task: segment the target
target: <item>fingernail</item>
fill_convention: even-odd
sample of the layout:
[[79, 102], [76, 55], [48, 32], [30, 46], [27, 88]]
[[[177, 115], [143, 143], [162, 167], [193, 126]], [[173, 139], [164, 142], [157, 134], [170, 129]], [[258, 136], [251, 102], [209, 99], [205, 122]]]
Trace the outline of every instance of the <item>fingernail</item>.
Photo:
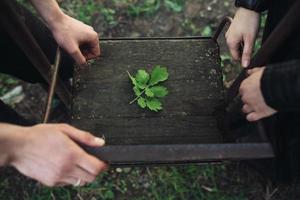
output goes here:
[[95, 138], [95, 142], [99, 145], [103, 146], [105, 143], [106, 142], [102, 139], [97, 137]]
[[242, 66], [246, 68], [246, 66], [247, 68], [249, 64], [249, 60], [243, 60], [242, 65]]

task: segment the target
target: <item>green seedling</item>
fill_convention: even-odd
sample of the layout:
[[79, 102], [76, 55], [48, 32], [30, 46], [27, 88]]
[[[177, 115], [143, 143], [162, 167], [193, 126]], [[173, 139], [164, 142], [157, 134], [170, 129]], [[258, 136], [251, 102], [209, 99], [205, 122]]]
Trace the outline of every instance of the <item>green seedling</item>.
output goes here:
[[135, 102], [143, 109], [148, 108], [149, 110], [157, 112], [163, 109], [162, 106], [160, 99], [168, 95], [168, 91], [166, 87], [165, 87], [159, 84], [167, 80], [169, 75], [166, 67], [156, 66], [155, 66], [150, 75], [146, 71], [142, 69], [138, 70], [134, 78], [127, 70], [127, 72], [129, 77], [133, 85], [133, 90], [136, 97], [136, 98], [132, 100], [129, 104], [131, 104]]

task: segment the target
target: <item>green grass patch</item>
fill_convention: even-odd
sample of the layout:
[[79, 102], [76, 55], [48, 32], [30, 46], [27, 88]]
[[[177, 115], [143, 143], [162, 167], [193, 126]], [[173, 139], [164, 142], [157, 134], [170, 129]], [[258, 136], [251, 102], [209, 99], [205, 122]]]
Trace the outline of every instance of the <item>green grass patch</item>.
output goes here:
[[4, 95], [11, 87], [16, 85], [19, 82], [16, 79], [8, 75], [4, 74], [0, 74], [0, 96]]
[[[167, 200], [180, 199], [184, 200], [188, 199], [207, 200], [242, 200], [246, 199], [242, 190], [238, 193], [232, 193], [219, 184], [220, 180], [220, 176], [225, 176], [226, 169], [226, 165], [201, 165], [170, 167], [136, 168], [130, 168], [112, 169], [110, 172], [100, 175], [95, 182], [80, 188], [69, 187], [59, 188], [50, 188], [39, 186], [32, 188], [28, 186], [25, 199], [35, 200], [70, 199], [99, 199], [103, 200], [120, 199], [127, 199], [140, 200], [144, 199]], [[0, 179], [3, 187], [2, 191], [9, 187], [14, 187], [11, 182]], [[0, 193], [0, 199], [3, 199], [4, 195], [6, 199], [13, 199], [15, 194]], [[21, 183], [15, 183], [19, 185]], [[33, 184], [28, 184], [32, 186]]]

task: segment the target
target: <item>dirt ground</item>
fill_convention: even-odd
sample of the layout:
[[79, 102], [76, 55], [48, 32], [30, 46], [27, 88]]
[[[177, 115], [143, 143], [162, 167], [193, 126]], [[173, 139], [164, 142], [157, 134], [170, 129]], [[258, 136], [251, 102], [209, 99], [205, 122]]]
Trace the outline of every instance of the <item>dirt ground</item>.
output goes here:
[[[0, 169], [0, 199], [100, 199], [138, 199], [135, 197], [146, 197], [145, 199], [226, 199], [281, 200], [300, 199], [297, 185], [276, 185], [243, 163], [239, 162], [227, 162], [221, 165], [208, 167], [198, 166], [191, 168], [184, 166], [175, 168], [167, 167], [112, 169], [97, 182], [95, 186], [111, 187], [114, 194], [114, 198], [99, 196], [93, 185], [89, 188], [81, 190], [70, 188], [57, 191], [44, 189], [37, 183], [22, 176], [12, 169]], [[133, 0], [116, 1], [98, 0], [95, 5], [89, 1], [66, 0], [60, 2], [66, 12], [92, 25], [102, 38], [127, 37], [167, 37], [212, 35], [224, 16], [233, 16], [235, 9], [232, 1], [214, 0], [187, 0], [180, 11], [169, 10], [166, 6], [161, 6], [157, 9], [151, 8], [144, 12], [132, 11], [128, 2], [138, 2]], [[25, 97], [21, 102], [12, 104], [16, 110], [26, 118], [40, 122], [47, 93], [40, 85], [30, 85], [18, 80], [18, 84], [23, 86]], [[169, 198], [154, 195], [155, 191], [159, 191], [160, 183], [164, 189], [164, 182], [170, 179], [170, 174], [176, 176], [174, 170], [183, 177], [185, 186], [184, 196]], [[224, 58], [224, 85], [230, 84], [240, 67], [233, 67], [236, 63], [231, 62], [228, 58], [228, 52], [225, 46], [224, 38], [220, 38], [221, 53]], [[52, 121], [58, 122], [65, 121], [67, 117], [66, 109], [59, 105], [55, 110]], [[207, 193], [213, 193], [213, 188], [217, 188], [221, 195], [201, 196], [193, 190], [202, 190]], [[70, 192], [70, 197], [61, 198], [66, 191]], [[160, 177], [166, 178], [161, 182], [153, 180]], [[206, 178], [208, 172], [213, 173], [212, 178]], [[149, 184], [157, 184], [153, 191]], [[92, 6], [100, 5], [100, 10]], [[199, 186], [194, 186], [194, 182], [198, 182]], [[189, 177], [198, 173], [197, 177]], [[135, 188], [135, 183], [141, 186]], [[165, 193], [169, 195], [168, 191], [162, 191]], [[191, 169], [196, 170], [192, 174]]]

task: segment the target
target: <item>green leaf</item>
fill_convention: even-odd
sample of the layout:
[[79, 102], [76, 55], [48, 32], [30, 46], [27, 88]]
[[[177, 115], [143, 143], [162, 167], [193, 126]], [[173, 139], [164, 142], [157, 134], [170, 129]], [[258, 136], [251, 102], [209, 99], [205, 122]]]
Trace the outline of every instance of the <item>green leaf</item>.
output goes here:
[[131, 104], [135, 102], [142, 108], [147, 108], [152, 111], [158, 112], [158, 111], [162, 110], [162, 104], [158, 98], [160, 98], [165, 97], [168, 93], [167, 87], [156, 85], [160, 82], [167, 80], [169, 75], [167, 71], [167, 68], [159, 66], [155, 66], [153, 70], [152, 71], [151, 76], [144, 70], [141, 69], [137, 71], [136, 76], [134, 77], [127, 71], [128, 75], [131, 80], [133, 84], [133, 90], [136, 96], [129, 104]]
[[160, 101], [158, 99], [154, 98], [147, 98], [146, 100], [146, 104], [147, 106], [150, 110], [158, 112], [160, 110], [162, 110], [162, 105]]
[[154, 97], [160, 97], [158, 98], [165, 97], [168, 93], [168, 91], [166, 87], [162, 86], [154, 86], [150, 88], [150, 89], [154, 95]]
[[149, 85], [152, 86], [160, 82], [164, 81], [168, 79], [168, 75], [169, 75], [167, 71], [167, 68], [165, 67], [156, 66], [153, 70], [151, 74], [151, 78], [149, 82]]
[[146, 96], [150, 97], [154, 97], [154, 93], [148, 88], [146, 88], [145, 91]]
[[144, 70], [138, 70], [138, 71], [135, 77], [138, 83], [142, 85], [146, 85], [148, 82], [150, 77], [148, 73]]
[[142, 97], [140, 97], [137, 102], [138, 102], [138, 104], [141, 108], [145, 108], [146, 106], [146, 102], [144, 98]]
[[184, 2], [185, 1], [173, 0], [164, 0], [165, 6], [169, 9], [175, 12], [181, 12], [183, 10]]
[[137, 86], [141, 89], [145, 89], [147, 86], [147, 84], [150, 78], [149, 74], [144, 70], [138, 70], [138, 72], [137, 72], [135, 77], [137, 84]]
[[134, 86], [133, 89], [136, 96], [140, 96], [141, 94], [141, 92], [138, 86]]
[[201, 36], [208, 37], [212, 35], [212, 28], [209, 26], [205, 26], [201, 33]]
[[146, 84], [142, 84], [139, 82], [138, 82], [136, 78], [134, 78], [127, 70], [128, 76], [129, 76], [131, 80], [133, 85], [141, 89], [145, 89], [147, 85]]
[[105, 198], [106, 199], [114, 199], [115, 196], [113, 192], [114, 191], [108, 190], [107, 191], [106, 190], [104, 194]]

